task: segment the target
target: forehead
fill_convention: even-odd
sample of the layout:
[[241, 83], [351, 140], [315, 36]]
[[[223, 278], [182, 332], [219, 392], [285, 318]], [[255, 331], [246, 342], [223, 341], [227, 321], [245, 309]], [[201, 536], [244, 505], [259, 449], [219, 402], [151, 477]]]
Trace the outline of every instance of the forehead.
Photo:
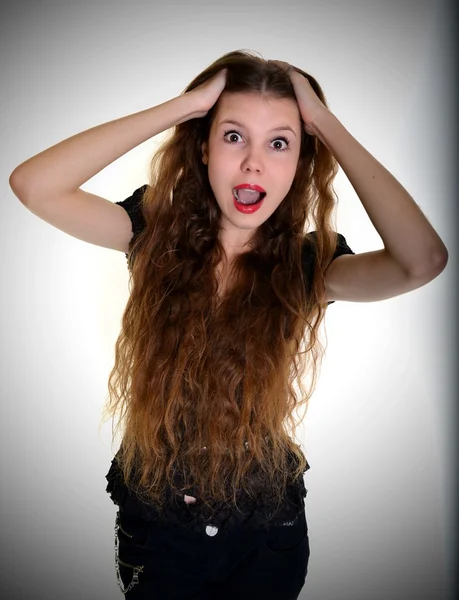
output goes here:
[[301, 125], [300, 115], [298, 105], [295, 100], [287, 98], [277, 98], [270, 95], [258, 93], [233, 93], [223, 92], [220, 97], [216, 108], [217, 108], [212, 124], [212, 128], [218, 127], [222, 121], [229, 120], [233, 120], [238, 122], [248, 128], [252, 127], [269, 129], [281, 125], [288, 125], [298, 131], [300, 131]]

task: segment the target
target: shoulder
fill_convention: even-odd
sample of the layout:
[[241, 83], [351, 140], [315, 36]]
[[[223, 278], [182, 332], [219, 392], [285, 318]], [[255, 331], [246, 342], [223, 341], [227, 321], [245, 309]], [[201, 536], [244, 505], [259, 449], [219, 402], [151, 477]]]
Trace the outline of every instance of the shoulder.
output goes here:
[[[123, 200], [115, 203], [116, 204], [123, 207], [126, 211], [131, 221], [133, 235], [129, 244], [130, 250], [134, 243], [134, 242], [142, 231], [144, 230], [146, 223], [143, 213], [143, 197], [148, 187], [147, 183], [133, 191], [132, 194]], [[128, 257], [127, 253], [125, 257]]]
[[[355, 254], [355, 253], [348, 244], [346, 239], [343, 234], [338, 232], [334, 232], [337, 238], [336, 247], [332, 260], [344, 254]], [[304, 243], [304, 252], [315, 252], [316, 245], [317, 241], [317, 231], [313, 231], [305, 234]]]
[[[317, 235], [317, 231], [313, 231], [305, 234], [303, 242], [302, 253], [302, 264], [304, 276], [308, 285], [311, 286], [314, 277], [316, 265]], [[355, 253], [348, 244], [344, 235], [338, 232], [334, 232], [336, 235], [336, 247], [330, 263], [340, 256], [347, 254], [355, 254]], [[328, 304], [329, 304], [335, 301], [329, 301]]]
[[[115, 203], [124, 208], [130, 217], [134, 227], [137, 228], [142, 227], [145, 223], [144, 216], [143, 218], [142, 203], [143, 197], [148, 187], [146, 184], [136, 189], [136, 190], [129, 196], [123, 200]], [[138, 233], [135, 230], [134, 233]]]
[[[303, 269], [312, 276], [315, 267], [317, 244], [317, 231], [313, 231], [305, 234], [303, 239], [302, 256]], [[355, 253], [348, 244], [344, 235], [338, 232], [334, 232], [336, 235], [336, 247], [332, 259], [333, 260], [344, 254], [355, 254]]]

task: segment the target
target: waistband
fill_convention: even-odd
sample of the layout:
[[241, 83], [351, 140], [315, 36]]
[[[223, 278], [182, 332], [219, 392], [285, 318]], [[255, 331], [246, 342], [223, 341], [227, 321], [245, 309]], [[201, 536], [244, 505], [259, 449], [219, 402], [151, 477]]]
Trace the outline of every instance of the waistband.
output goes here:
[[110, 469], [106, 476], [108, 483], [106, 490], [115, 505], [119, 507], [127, 518], [138, 519], [147, 522], [158, 522], [162, 520], [170, 527], [198, 532], [208, 525], [219, 527], [236, 527], [241, 525], [249, 529], [266, 529], [271, 526], [295, 519], [305, 509], [305, 498], [307, 494], [303, 477], [298, 478], [295, 482], [286, 486], [285, 495], [283, 501], [273, 515], [273, 508], [261, 500], [256, 502], [247, 497], [241, 497], [238, 511], [235, 507], [221, 506], [216, 506], [210, 515], [205, 513], [199, 503], [191, 504], [186, 503], [183, 496], [170, 496], [170, 500], [164, 505], [162, 515], [153, 506], [142, 501], [135, 492], [126, 485], [116, 457], [112, 460]]

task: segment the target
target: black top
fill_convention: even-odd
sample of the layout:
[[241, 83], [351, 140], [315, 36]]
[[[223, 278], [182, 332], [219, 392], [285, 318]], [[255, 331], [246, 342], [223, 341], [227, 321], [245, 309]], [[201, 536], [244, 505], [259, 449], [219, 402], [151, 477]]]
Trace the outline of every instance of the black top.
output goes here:
[[[164, 509], [164, 514], [169, 524], [176, 527], [184, 526], [197, 530], [201, 528], [203, 524], [210, 523], [218, 527], [223, 523], [244, 522], [247, 528], [261, 528], [266, 522], [267, 507], [263, 505], [263, 497], [255, 502], [242, 498], [238, 501], [240, 512], [235, 513], [224, 507], [213, 513], [210, 519], [205, 517], [201, 510], [199, 499], [193, 504], [186, 504], [183, 497], [173, 497], [169, 495], [167, 505]], [[140, 517], [147, 521], [153, 521], [158, 519], [158, 514], [152, 507], [140, 501], [135, 494], [124, 483], [122, 473], [115, 455], [106, 478], [109, 484], [106, 489], [114, 503], [131, 515]], [[304, 509], [304, 501], [307, 491], [304, 484], [304, 478], [301, 477], [287, 486], [285, 500], [276, 516], [270, 519], [270, 524], [279, 524], [293, 518]], [[124, 200], [116, 203], [126, 210], [131, 220], [133, 235], [129, 245], [130, 250], [135, 239], [143, 230], [145, 223], [141, 208], [141, 200], [148, 185], [144, 185], [134, 191], [132, 195]], [[314, 257], [310, 252], [305, 251], [302, 258], [303, 262], [303, 269], [306, 281], [311, 281], [314, 271]], [[338, 240], [337, 247], [332, 260], [344, 254], [355, 254], [347, 244], [344, 236], [338, 233]], [[310, 468], [307, 464], [305, 471]], [[291, 455], [293, 462], [295, 456]]]
[[[146, 223], [141, 208], [141, 200], [148, 186], [144, 185], [133, 192], [133, 194], [124, 200], [116, 203], [124, 208], [131, 219], [133, 235], [129, 244], [129, 250], [131, 250], [134, 241], [144, 228]], [[302, 257], [304, 277], [306, 281], [311, 281], [314, 273], [314, 255], [308, 251], [306, 244]], [[338, 233], [337, 248], [332, 258], [332, 262], [336, 258], [344, 254], [355, 254], [352, 249], [348, 246], [345, 238], [342, 234]], [[309, 232], [314, 238], [316, 232]], [[335, 302], [331, 300], [328, 304]], [[128, 254], [125, 254], [125, 255], [128, 260]]]

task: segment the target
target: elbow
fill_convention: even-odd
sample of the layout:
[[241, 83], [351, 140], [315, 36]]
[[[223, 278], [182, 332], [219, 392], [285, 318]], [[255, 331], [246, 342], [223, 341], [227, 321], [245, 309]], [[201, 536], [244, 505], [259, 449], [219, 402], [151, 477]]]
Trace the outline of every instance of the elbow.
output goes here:
[[432, 270], [435, 274], [435, 277], [442, 273], [446, 267], [448, 262], [449, 257], [448, 252], [446, 248], [440, 253], [438, 254], [432, 266]]
[[20, 200], [22, 204], [27, 205], [29, 198], [29, 193], [25, 184], [24, 176], [16, 168], [11, 174], [9, 178], [9, 184], [11, 189], [17, 198]]
[[10, 175], [9, 178], [9, 184], [10, 186], [13, 190], [19, 186], [22, 179], [21, 174], [19, 167], [16, 167]]
[[9, 178], [9, 184], [11, 189], [16, 196], [22, 201], [24, 197], [24, 192], [23, 181], [16, 168], [11, 174]]
[[445, 247], [438, 252], [434, 254], [430, 260], [420, 264], [411, 270], [410, 274], [411, 278], [421, 280], [430, 281], [436, 278], [443, 272], [447, 265], [449, 256], [446, 248]]

